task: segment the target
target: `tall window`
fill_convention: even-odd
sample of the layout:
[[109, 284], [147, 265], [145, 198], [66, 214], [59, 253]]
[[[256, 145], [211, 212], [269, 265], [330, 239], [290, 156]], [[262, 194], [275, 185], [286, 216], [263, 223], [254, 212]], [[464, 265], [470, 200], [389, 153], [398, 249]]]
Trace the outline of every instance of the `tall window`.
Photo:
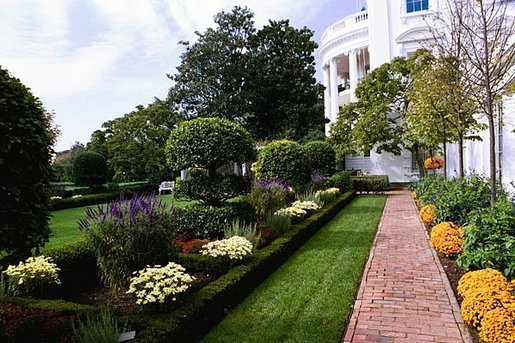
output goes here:
[[406, 0], [406, 9], [407, 13], [415, 12], [424, 10], [428, 10], [429, 6], [429, 0]]

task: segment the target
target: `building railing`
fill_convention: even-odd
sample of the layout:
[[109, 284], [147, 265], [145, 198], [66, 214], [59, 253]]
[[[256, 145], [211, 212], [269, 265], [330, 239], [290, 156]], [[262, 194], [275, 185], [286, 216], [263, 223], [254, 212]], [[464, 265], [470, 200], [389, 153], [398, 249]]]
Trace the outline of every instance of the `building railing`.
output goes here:
[[368, 11], [361, 11], [361, 12], [348, 16], [338, 21], [334, 24], [327, 28], [324, 32], [321, 40], [323, 44], [332, 37], [342, 33], [352, 31], [355, 29], [363, 28], [367, 26], [368, 18]]

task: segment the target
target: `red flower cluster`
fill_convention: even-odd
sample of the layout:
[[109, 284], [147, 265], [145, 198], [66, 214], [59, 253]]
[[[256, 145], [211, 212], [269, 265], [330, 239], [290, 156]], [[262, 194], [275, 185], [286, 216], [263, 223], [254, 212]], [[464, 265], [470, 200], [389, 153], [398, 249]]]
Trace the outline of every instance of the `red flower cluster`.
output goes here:
[[24, 341], [26, 338], [32, 341], [56, 342], [65, 343], [70, 342], [71, 330], [71, 317], [58, 314], [54, 312], [36, 309], [30, 309], [14, 304], [6, 303], [0, 305], [0, 341]]
[[202, 246], [207, 244], [208, 242], [209, 241], [198, 239], [191, 239], [193, 240], [185, 241], [186, 242], [181, 241], [177, 241], [177, 243], [180, 247], [181, 251], [184, 253], [198, 253], [202, 250]]

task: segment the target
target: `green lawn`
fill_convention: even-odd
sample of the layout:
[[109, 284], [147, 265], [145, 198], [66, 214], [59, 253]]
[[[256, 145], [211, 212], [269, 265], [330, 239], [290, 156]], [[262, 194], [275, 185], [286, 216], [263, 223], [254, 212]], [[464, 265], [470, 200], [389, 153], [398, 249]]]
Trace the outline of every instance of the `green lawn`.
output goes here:
[[[78, 221], [84, 217], [87, 206], [56, 211], [51, 212], [50, 227], [53, 235], [50, 240], [42, 249], [43, 253], [47, 249], [61, 246], [79, 241], [82, 239], [82, 232], [78, 230]], [[156, 197], [168, 205], [173, 205], [180, 207], [184, 207], [195, 202], [188, 200], [174, 200], [172, 196], [168, 195], [161, 195]]]
[[353, 305], [363, 270], [373, 241], [386, 199], [386, 196], [362, 196], [357, 198], [316, 234], [294, 255], [263, 283], [257, 288], [214, 329], [204, 338], [203, 342], [340, 342]]

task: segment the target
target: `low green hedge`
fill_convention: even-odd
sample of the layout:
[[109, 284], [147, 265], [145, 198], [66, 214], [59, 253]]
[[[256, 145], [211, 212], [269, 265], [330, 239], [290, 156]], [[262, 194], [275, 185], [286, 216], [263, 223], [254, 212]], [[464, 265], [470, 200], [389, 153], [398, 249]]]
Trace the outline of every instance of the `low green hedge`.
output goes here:
[[78, 207], [94, 205], [106, 203], [114, 200], [118, 198], [122, 194], [128, 197], [132, 196], [134, 193], [130, 191], [115, 191], [115, 192], [96, 194], [89, 195], [85, 195], [74, 198], [51, 199], [50, 203], [51, 207], [51, 210], [59, 210]]
[[352, 176], [351, 179], [352, 180], [354, 189], [359, 192], [364, 193], [374, 193], [383, 192], [387, 190], [389, 186], [389, 179], [387, 175], [371, 175], [369, 176]]
[[[224, 317], [226, 309], [239, 303], [258, 285], [272, 273], [315, 233], [330, 220], [354, 198], [355, 192], [348, 192], [333, 201], [301, 223], [293, 225], [291, 229], [276, 239], [271, 244], [249, 257], [244, 264], [234, 266], [230, 269], [230, 261], [222, 259], [215, 259], [205, 256], [190, 254], [179, 254], [178, 263], [193, 271], [208, 271], [212, 274], [223, 275], [195, 293], [171, 312], [158, 314], [151, 314], [143, 312], [139, 314], [130, 314], [128, 318], [131, 328], [137, 331], [136, 342], [164, 342], [173, 341], [188, 342], [197, 341]], [[93, 287], [98, 284], [98, 277], [95, 258], [90, 250], [80, 242], [73, 245], [49, 250], [46, 255], [51, 256], [61, 269], [60, 275], [63, 289], [63, 297], [73, 297], [72, 293]], [[99, 311], [99, 308], [67, 302], [62, 300], [43, 300], [8, 297], [0, 297], [0, 302], [19, 304], [26, 307], [35, 307], [62, 313], [87, 313]]]
[[155, 315], [136, 316], [129, 319], [133, 326], [137, 328], [136, 342], [196, 342], [225, 316], [227, 308], [237, 304], [272, 273], [315, 233], [330, 220], [354, 198], [355, 192], [347, 192], [299, 224], [293, 225], [291, 229], [275, 240], [268, 246], [258, 251], [244, 264], [233, 267], [227, 273], [200, 290], [174, 311], [170, 313]]

